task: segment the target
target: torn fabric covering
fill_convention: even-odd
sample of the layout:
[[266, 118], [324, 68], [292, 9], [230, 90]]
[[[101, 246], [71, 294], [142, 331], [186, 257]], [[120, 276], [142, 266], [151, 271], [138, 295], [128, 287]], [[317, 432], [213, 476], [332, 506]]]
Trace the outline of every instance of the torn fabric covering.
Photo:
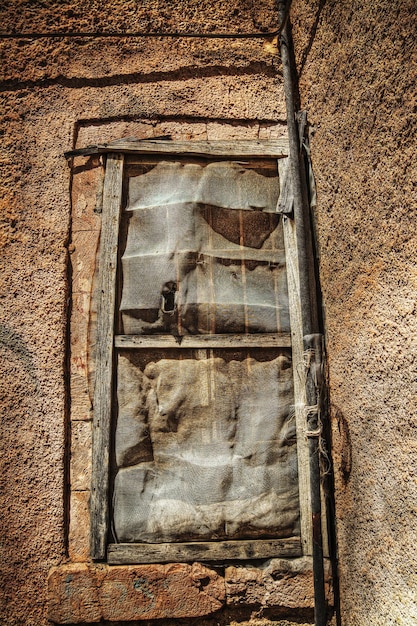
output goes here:
[[171, 333], [177, 334], [263, 332], [289, 332], [288, 301], [283, 236], [279, 217], [275, 212], [280, 190], [276, 162], [271, 160], [269, 167], [250, 169], [234, 162], [190, 163], [163, 161], [145, 173], [129, 178], [129, 199], [124, 215], [124, 228], [127, 233], [126, 246], [122, 259], [123, 283], [120, 308], [122, 320], [121, 332], [126, 334]]
[[158, 542], [231, 538], [285, 537], [299, 534], [299, 509], [296, 440], [293, 413], [293, 385], [291, 359], [287, 351], [254, 349], [249, 352], [228, 350], [170, 351], [149, 354], [124, 352], [119, 355], [118, 398], [119, 411], [115, 450], [118, 469], [114, 487], [114, 524], [117, 540], [125, 542]]

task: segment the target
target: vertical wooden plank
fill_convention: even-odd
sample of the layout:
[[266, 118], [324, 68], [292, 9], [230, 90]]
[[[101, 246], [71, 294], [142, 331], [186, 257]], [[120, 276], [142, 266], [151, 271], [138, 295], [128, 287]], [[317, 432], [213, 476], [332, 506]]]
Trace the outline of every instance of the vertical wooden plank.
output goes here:
[[124, 157], [120, 154], [108, 154], [103, 194], [101, 239], [100, 240], [97, 316], [96, 373], [95, 377], [94, 398], [92, 480], [90, 507], [91, 519], [91, 534], [90, 541], [91, 557], [96, 560], [105, 559], [108, 525], [108, 509], [109, 455], [112, 400], [112, 391], [115, 291], [118, 239], [122, 191], [123, 163]]
[[[294, 220], [284, 215], [283, 220], [284, 241], [286, 260], [289, 301], [294, 381], [294, 405], [296, 425], [300, 508], [301, 536], [303, 555], [312, 556], [312, 531], [309, 456], [308, 442], [306, 435], [306, 419], [305, 412], [306, 400], [305, 371], [303, 357], [303, 336], [299, 276], [297, 241]], [[278, 160], [278, 165], [280, 180], [284, 180], [288, 166], [288, 158]]]

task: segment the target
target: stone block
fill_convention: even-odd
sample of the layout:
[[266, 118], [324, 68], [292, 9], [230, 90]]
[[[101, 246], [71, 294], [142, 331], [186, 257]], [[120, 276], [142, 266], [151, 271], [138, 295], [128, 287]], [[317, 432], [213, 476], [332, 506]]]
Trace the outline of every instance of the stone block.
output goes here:
[[186, 564], [164, 565], [151, 565], [110, 569], [103, 582], [100, 592], [101, 605], [104, 619], [111, 621], [123, 620], [192, 617], [196, 617], [212, 613], [222, 607], [225, 595], [224, 582], [215, 572], [195, 562], [192, 566]]
[[259, 140], [271, 140], [278, 139], [284, 137], [288, 135], [287, 126], [283, 123], [279, 124], [275, 124], [269, 123], [264, 122], [259, 124]]
[[[273, 559], [268, 562], [265, 567], [244, 567], [228, 566], [225, 571], [225, 577], [227, 604], [232, 605], [256, 605], [264, 607], [279, 607], [291, 609], [308, 609], [314, 607], [314, 587], [313, 582], [312, 559], [307, 557], [289, 560], [285, 559]], [[326, 592], [329, 604], [333, 604], [330, 592], [330, 564], [326, 562], [325, 570]]]
[[216, 122], [209, 122], [207, 125], [207, 140], [229, 140], [233, 139], [248, 140], [254, 140], [258, 139], [259, 126], [258, 122], [253, 122], [250, 124], [245, 125]]
[[91, 477], [91, 461], [92, 431], [92, 425], [90, 421], [73, 421], [71, 428], [71, 454], [70, 475], [71, 489], [74, 491], [84, 491], [90, 489]]
[[164, 121], [159, 123], [155, 126], [154, 133], [157, 136], [170, 135], [173, 140], [207, 140], [207, 128], [205, 123], [199, 122], [192, 122]]
[[71, 361], [76, 367], [80, 360], [83, 364], [82, 371], [84, 371], [88, 352], [88, 331], [90, 312], [91, 295], [86, 292], [82, 293], [72, 293], [72, 300], [71, 323]]
[[101, 203], [101, 199], [104, 171], [97, 154], [92, 156], [77, 160], [77, 167], [73, 176], [72, 189], [72, 232], [83, 231], [100, 231], [101, 217], [96, 211], [97, 206]]
[[72, 289], [73, 293], [83, 292], [90, 296], [92, 288], [92, 284], [98, 258], [99, 239], [100, 233], [98, 230], [86, 230], [84, 231], [73, 232], [72, 237], [72, 241], [69, 247], [70, 257], [72, 272]]
[[77, 148], [81, 148], [99, 143], [104, 143], [125, 138], [134, 137], [138, 139], [151, 138], [163, 133], [154, 130], [157, 124], [154, 120], [126, 121], [118, 120], [97, 126], [98, 125], [89, 125], [80, 127], [77, 139]]
[[76, 565], [72, 564], [51, 569], [48, 580], [49, 607], [48, 612], [49, 619], [58, 624], [73, 624], [85, 622], [93, 623], [101, 620], [116, 621], [143, 620], [169, 618], [198, 617], [210, 614], [222, 608], [225, 598], [224, 580], [215, 571], [196, 563], [192, 565], [186, 564], [126, 566], [111, 567], [106, 565], [98, 566]]
[[90, 523], [89, 504], [90, 491], [74, 491], [71, 493], [70, 504], [69, 544], [69, 555], [72, 562], [85, 562], [89, 557], [90, 552], [89, 547]]
[[71, 350], [70, 357], [71, 373], [70, 378], [71, 400], [71, 420], [80, 420], [91, 419], [91, 397], [92, 391], [89, 386], [89, 375], [91, 378], [91, 372], [89, 372], [89, 350], [91, 350], [91, 329], [89, 332], [89, 317], [90, 295], [86, 293], [74, 293], [72, 298], [71, 333], [70, 344]]
[[88, 384], [87, 373], [83, 374], [73, 370], [70, 377], [71, 393], [71, 420], [75, 421], [78, 420], [88, 420], [92, 419], [92, 401], [90, 396], [90, 392]]
[[99, 622], [101, 618], [101, 613], [97, 588], [99, 584], [99, 578], [94, 571], [86, 565], [78, 564], [71, 564], [64, 567], [51, 569], [48, 578], [48, 616], [51, 621], [60, 624], [68, 624], [84, 622], [91, 623]]

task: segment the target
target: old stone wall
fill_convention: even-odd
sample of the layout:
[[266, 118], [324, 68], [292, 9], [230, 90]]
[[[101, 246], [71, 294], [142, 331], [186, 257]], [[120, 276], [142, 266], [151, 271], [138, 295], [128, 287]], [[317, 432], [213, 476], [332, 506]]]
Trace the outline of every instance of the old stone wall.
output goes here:
[[[93, 241], [97, 228], [92, 214], [98, 165], [82, 173], [84, 200], [76, 193], [77, 172], [70, 169], [62, 153], [70, 148], [129, 136], [148, 137], [170, 134], [174, 139], [273, 138], [285, 133], [285, 112], [280, 65], [273, 40], [133, 39], [45, 39], [1, 40], [1, 270], [2, 325], [0, 331], [2, 386], [1, 558], [2, 586], [1, 622], [7, 625], [41, 626], [48, 623], [48, 573], [51, 619], [77, 621], [76, 609], [85, 622], [126, 619], [126, 613], [115, 613], [114, 585], [106, 586], [113, 575], [104, 567], [89, 571], [83, 520], [87, 514], [89, 455], [69, 459], [69, 441], [79, 442], [78, 450], [88, 449], [90, 418], [80, 390], [81, 405], [70, 414], [70, 388], [68, 380], [70, 346], [69, 323], [71, 308], [83, 311], [83, 268], [68, 260], [83, 246], [83, 230]], [[415, 335], [416, 243], [414, 223], [416, 173], [412, 159], [415, 124], [413, 0], [393, 4], [385, 0], [347, 2], [294, 0], [292, 11], [302, 105], [308, 109], [312, 130], [312, 156], [318, 191], [316, 223], [327, 340], [342, 626], [417, 624], [414, 542], [415, 504]], [[165, 624], [247, 625], [311, 623], [311, 572], [303, 563], [283, 576], [281, 567], [271, 562], [265, 570], [227, 568], [219, 584], [217, 572], [176, 565], [163, 575], [172, 578], [176, 611], [165, 613], [158, 594], [161, 566], [154, 566], [145, 589], [140, 571], [123, 570], [119, 583], [133, 575], [145, 599], [152, 592], [162, 607], [160, 613], [149, 613], [149, 619], [166, 615]], [[166, 30], [242, 32], [275, 30], [278, 19], [273, 1], [223, 3], [219, 1], [76, 2], [4, 0], [1, 9], [1, 32], [108, 31], [139, 31]], [[70, 302], [71, 266], [79, 283]], [[79, 345], [86, 339], [72, 334], [71, 341]], [[69, 482], [74, 486], [70, 510]], [[78, 564], [62, 568], [70, 558]], [[86, 363], [77, 361], [81, 376]], [[215, 611], [214, 617], [197, 617]]]

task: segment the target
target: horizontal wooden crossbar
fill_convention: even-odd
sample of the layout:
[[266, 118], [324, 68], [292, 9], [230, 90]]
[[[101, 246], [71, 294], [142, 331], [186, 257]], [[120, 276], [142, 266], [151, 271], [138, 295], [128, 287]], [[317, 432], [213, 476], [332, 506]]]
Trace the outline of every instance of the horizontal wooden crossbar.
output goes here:
[[93, 145], [82, 148], [67, 151], [64, 157], [69, 158], [80, 156], [86, 156], [96, 154], [117, 153], [155, 154], [176, 155], [181, 154], [197, 156], [236, 158], [258, 158], [267, 157], [276, 158], [288, 156], [288, 142], [287, 138], [265, 141], [253, 140], [207, 141], [182, 141], [160, 140], [120, 140], [112, 142]]
[[272, 558], [277, 557], [298, 557], [302, 555], [301, 542], [299, 536], [281, 539], [255, 540], [237, 540], [214, 542], [166, 543], [156, 544], [132, 543], [109, 544], [108, 549], [108, 563], [113, 565], [149, 563], [207, 561], [225, 561]]
[[223, 334], [211, 335], [187, 335], [183, 336], [165, 335], [119, 335], [115, 336], [115, 348], [133, 349], [172, 348], [176, 349], [181, 348], [199, 349], [246, 348], [286, 348], [291, 347], [291, 336], [287, 333], [279, 333], [271, 334], [241, 334], [231, 335]]

